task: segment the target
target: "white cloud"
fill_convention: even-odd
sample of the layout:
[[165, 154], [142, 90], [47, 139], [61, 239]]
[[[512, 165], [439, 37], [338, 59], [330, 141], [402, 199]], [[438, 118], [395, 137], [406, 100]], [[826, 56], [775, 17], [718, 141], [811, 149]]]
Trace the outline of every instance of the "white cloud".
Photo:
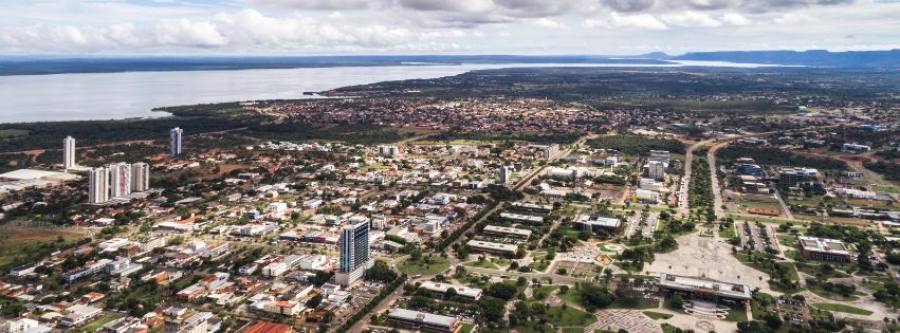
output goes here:
[[750, 20], [744, 16], [738, 13], [727, 13], [721, 16], [721, 20], [725, 23], [732, 25], [739, 26], [750, 24]]
[[669, 28], [667, 25], [652, 15], [644, 14], [624, 15], [614, 12], [610, 17], [610, 22], [613, 27], [624, 28], [631, 28], [653, 30], [665, 30]]
[[571, 30], [567, 25], [551, 19], [547, 18], [539, 18], [535, 19], [529, 21], [533, 24], [540, 27], [558, 30]]
[[666, 24], [671, 26], [686, 27], [718, 27], [722, 25], [722, 22], [712, 17], [708, 14], [694, 11], [685, 11], [687, 12], [664, 14], [660, 16], [660, 20]]

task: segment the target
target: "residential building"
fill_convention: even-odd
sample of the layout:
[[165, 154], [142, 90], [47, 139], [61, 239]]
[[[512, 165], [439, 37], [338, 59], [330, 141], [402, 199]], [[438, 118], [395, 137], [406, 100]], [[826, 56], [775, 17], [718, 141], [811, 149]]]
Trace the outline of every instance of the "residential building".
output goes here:
[[644, 167], [646, 171], [647, 177], [651, 178], [655, 180], [660, 181], [665, 180], [665, 173], [666, 165], [659, 161], [650, 161]]
[[68, 135], [63, 141], [63, 165], [65, 170], [73, 169], [76, 165], [76, 142], [74, 138]]
[[148, 164], [143, 162], [139, 162], [131, 165], [131, 191], [136, 192], [143, 192], [149, 190], [150, 169]]
[[109, 199], [109, 186], [108, 180], [109, 172], [107, 168], [103, 167], [93, 168], [89, 171], [89, 203], [96, 204], [106, 203]]
[[182, 153], [182, 141], [183, 131], [179, 126], [170, 130], [170, 157], [176, 157]]
[[131, 165], [123, 162], [109, 165], [109, 174], [110, 196], [112, 198], [123, 198], [127, 196], [131, 193]]

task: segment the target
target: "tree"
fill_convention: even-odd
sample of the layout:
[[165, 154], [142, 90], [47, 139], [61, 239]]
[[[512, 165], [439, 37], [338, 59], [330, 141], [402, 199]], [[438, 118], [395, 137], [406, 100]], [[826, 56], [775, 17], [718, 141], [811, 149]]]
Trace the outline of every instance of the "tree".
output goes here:
[[668, 299], [668, 306], [673, 309], [677, 310], [681, 310], [684, 306], [684, 302], [681, 296], [676, 294], [677, 295], [674, 295]]
[[516, 286], [506, 282], [499, 283], [495, 283], [490, 286], [487, 291], [486, 294], [490, 296], [502, 299], [507, 300], [514, 298], [518, 291]]
[[592, 311], [599, 308], [606, 308], [615, 301], [614, 296], [609, 293], [607, 289], [596, 285], [588, 284], [582, 284], [579, 286], [581, 297], [581, 301], [585, 306], [588, 309]]
[[309, 299], [306, 303], [306, 307], [311, 308], [316, 308], [322, 302], [323, 298], [324, 297], [320, 294], [316, 294], [316, 295]]

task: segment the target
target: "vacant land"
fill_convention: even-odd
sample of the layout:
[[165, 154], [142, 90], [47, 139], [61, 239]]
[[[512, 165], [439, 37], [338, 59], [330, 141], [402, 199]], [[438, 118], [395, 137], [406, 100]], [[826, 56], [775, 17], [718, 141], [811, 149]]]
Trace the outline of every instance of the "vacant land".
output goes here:
[[0, 227], [0, 268], [5, 269], [31, 260], [35, 260], [60, 248], [64, 248], [84, 238], [82, 233], [70, 228], [40, 227], [9, 226], [4, 225]]

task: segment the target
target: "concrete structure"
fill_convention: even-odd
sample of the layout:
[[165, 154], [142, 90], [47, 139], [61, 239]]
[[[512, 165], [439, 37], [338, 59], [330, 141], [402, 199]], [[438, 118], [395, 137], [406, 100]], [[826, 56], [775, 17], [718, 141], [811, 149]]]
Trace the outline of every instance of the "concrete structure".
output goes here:
[[654, 191], [643, 189], [637, 189], [634, 191], [634, 195], [637, 201], [645, 203], [655, 203], [659, 202], [660, 197], [659, 193]]
[[549, 214], [553, 209], [553, 205], [543, 205], [534, 203], [526, 202], [514, 202], [510, 205], [510, 209], [515, 211], [542, 214], [540, 215]]
[[504, 212], [499, 215], [503, 219], [515, 222], [535, 224], [540, 224], [544, 222], [544, 218], [539, 216], [512, 213]]
[[127, 196], [131, 193], [131, 165], [123, 162], [108, 165], [109, 175], [110, 198], [123, 198]]
[[76, 144], [75, 139], [68, 135], [63, 141], [63, 166], [65, 170], [73, 169], [76, 165]]
[[650, 150], [648, 160], [650, 162], [657, 162], [662, 163], [667, 168], [670, 162], [671, 155], [669, 151], [661, 150]]
[[89, 172], [89, 189], [88, 202], [94, 204], [99, 204], [107, 202], [109, 199], [109, 170], [105, 167], [100, 167], [98, 168], [92, 168]]
[[801, 236], [799, 240], [801, 252], [805, 258], [813, 260], [844, 262], [849, 262], [853, 260], [850, 252], [846, 245], [840, 240]]
[[96, 317], [102, 314], [102, 310], [92, 306], [77, 304], [66, 309], [66, 313], [59, 323], [61, 326], [69, 328], [83, 324]]
[[697, 277], [689, 277], [660, 273], [657, 277], [657, 281], [660, 292], [667, 296], [675, 294], [682, 295], [684, 299], [689, 300], [696, 299], [721, 303], [744, 304], [752, 299], [752, 291], [750, 287], [746, 285], [726, 282]]
[[453, 289], [456, 291], [456, 295], [475, 300], [479, 299], [482, 294], [482, 289], [468, 287], [461, 285], [433, 282], [434, 281], [426, 281], [421, 283], [420, 288], [439, 295], [445, 295], [449, 289]]
[[845, 152], [856, 153], [860, 153], [869, 152], [871, 149], [871, 147], [867, 145], [858, 144], [854, 143], [844, 143], [842, 146], [842, 151]]
[[504, 185], [508, 184], [511, 180], [512, 174], [513, 172], [511, 168], [507, 166], [502, 166], [499, 170], [499, 183]]
[[143, 192], [149, 190], [150, 169], [148, 164], [143, 162], [139, 162], [131, 165], [131, 192]]
[[799, 183], [811, 181], [817, 181], [819, 174], [818, 170], [810, 168], [783, 168], [780, 172], [780, 185], [783, 187], [790, 187], [797, 186]]
[[602, 233], [611, 234], [616, 232], [622, 227], [622, 223], [618, 218], [604, 217], [592, 217], [586, 214], [582, 214], [577, 216], [573, 222], [577, 226], [578, 226], [583, 230], [587, 230], [596, 233]]
[[176, 157], [182, 153], [182, 141], [183, 131], [179, 126], [170, 130], [170, 157]]
[[471, 240], [466, 243], [472, 250], [477, 251], [505, 255], [513, 255], [518, 251], [518, 247], [514, 245], [491, 242], [482, 241], [476, 240]]
[[398, 146], [394, 145], [381, 145], [377, 147], [378, 151], [378, 155], [385, 157], [395, 158], [400, 156], [401, 152]]
[[528, 229], [525, 229], [508, 227], [492, 225], [484, 226], [483, 232], [490, 234], [511, 237], [527, 239], [531, 237], [532, 231]]
[[392, 309], [388, 315], [388, 323], [401, 327], [428, 332], [448, 333], [455, 332], [460, 328], [460, 320], [457, 318], [404, 309]]
[[662, 162], [656, 161], [650, 161], [643, 167], [645, 168], [647, 177], [651, 178], [658, 181], [662, 181], [665, 180], [665, 172], [666, 166]]
[[371, 262], [369, 259], [369, 224], [367, 220], [351, 225], [346, 226], [342, 229], [339, 242], [340, 254], [340, 259], [339, 270], [336, 276], [336, 280], [339, 284], [347, 286], [352, 284], [361, 278], [366, 268], [371, 267]]
[[43, 325], [36, 320], [27, 318], [20, 318], [13, 320], [9, 320], [0, 324], [0, 333], [46, 333], [51, 332], [51, 328]]

